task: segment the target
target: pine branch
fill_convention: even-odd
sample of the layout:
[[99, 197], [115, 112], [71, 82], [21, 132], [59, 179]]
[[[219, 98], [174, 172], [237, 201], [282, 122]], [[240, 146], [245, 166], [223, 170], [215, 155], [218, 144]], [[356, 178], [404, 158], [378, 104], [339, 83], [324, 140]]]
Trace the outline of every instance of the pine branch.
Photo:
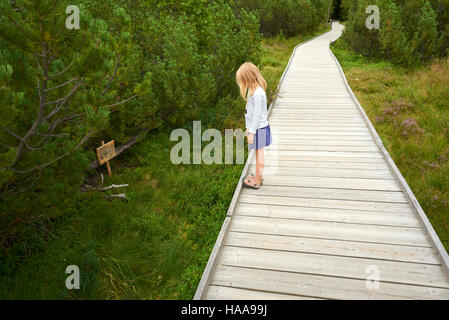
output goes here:
[[[48, 77], [48, 71], [49, 67], [47, 53], [48, 55], [47, 42], [43, 41], [42, 44], [42, 56], [43, 78], [42, 89], [38, 82], [39, 98], [39, 109], [38, 114], [36, 119], [31, 127], [22, 139], [23, 139], [18, 146], [18, 150], [14, 159], [12, 163], [8, 168], [13, 169], [21, 159], [25, 150], [26, 145], [29, 138], [34, 135], [37, 130], [42, 123], [42, 120], [44, 116], [45, 108], [45, 104], [47, 96], [45, 92], [47, 88]], [[40, 22], [41, 34], [42, 32], [42, 22]]]
[[70, 65], [58, 73], [53, 75], [48, 75], [48, 78], [49, 80], [54, 79], [62, 75], [70, 69], [73, 64], [74, 61], [72, 60], [73, 61], [69, 64]]
[[68, 133], [58, 134], [44, 133], [36, 132], [35, 135], [37, 135], [47, 137], [62, 137], [69, 136], [69, 134]]
[[106, 106], [108, 107], [106, 108], [109, 108], [125, 103], [137, 97], [137, 95], [133, 95], [133, 96], [129, 98], [114, 104]]
[[[51, 118], [54, 114], [58, 112], [64, 104], [79, 88], [82, 84], [82, 80], [79, 81], [79, 82], [75, 84], [71, 91], [64, 97], [53, 101], [47, 102], [46, 102], [42, 105], [45, 107], [49, 105], [56, 104], [60, 105], [54, 109], [48, 116], [44, 118], [44, 121], [49, 118]], [[44, 88], [44, 92], [47, 92], [46, 88], [45, 90]]]
[[117, 72], [119, 64], [120, 58], [120, 53], [117, 58], [112, 77], [110, 78], [107, 85], [103, 91], [100, 95], [101, 96], [102, 96], [106, 93], [110, 86], [113, 80], [115, 79]]
[[32, 41], [36, 41], [37, 40], [32, 38], [21, 28], [20, 24], [11, 17], [5, 12], [4, 13], [4, 14], [16, 27], [25, 37]]
[[20, 45], [20, 44], [9, 37], [0, 29], [0, 35], [14, 45], [19, 48], [19, 49], [31, 54], [36, 55], [40, 55], [29, 50], [25, 47]]
[[54, 90], [58, 89], [67, 85], [71, 83], [80, 79], [79, 76], [78, 78], [74, 78], [65, 82], [64, 83], [52, 88], [46, 89], [45, 92], [47, 92], [47, 93]]
[[5, 147], [3, 148], [9, 149], [13, 147], [11, 146], [10, 146], [1, 142], [0, 141], [0, 146]]
[[37, 166], [24, 170], [18, 170], [14, 169], [14, 171], [20, 174], [28, 173], [33, 171], [42, 169], [49, 166], [74, 152], [87, 142], [89, 139], [95, 132], [91, 132], [82, 138], [81, 140], [71, 151], [67, 152], [60, 156], [44, 164]]
[[35, 151], [35, 150], [39, 150], [41, 148], [37, 148], [31, 147], [25, 139], [12, 131], [6, 127], [2, 125], [1, 127], [9, 134], [20, 141], [22, 143], [30, 150]]

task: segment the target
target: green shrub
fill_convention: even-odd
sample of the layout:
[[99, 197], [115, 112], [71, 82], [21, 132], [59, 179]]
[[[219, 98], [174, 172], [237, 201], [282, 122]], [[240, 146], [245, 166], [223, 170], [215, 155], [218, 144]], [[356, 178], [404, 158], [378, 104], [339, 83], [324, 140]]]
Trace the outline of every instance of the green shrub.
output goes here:
[[[343, 0], [342, 5], [347, 13], [347, 24], [342, 37], [353, 49], [366, 56], [383, 57], [397, 64], [412, 65], [429, 61], [433, 58], [446, 56], [449, 43], [449, 16], [447, 12], [449, 8], [449, 1], [445, 0], [436, 1], [422, 0], [411, 1], [395, 0], [358, 1], [354, 0]], [[380, 30], [368, 30], [365, 26], [366, 16], [365, 9], [370, 4], [379, 6], [380, 12]]]
[[[0, 3], [0, 210], [0, 248], [10, 251], [30, 252], [40, 244], [54, 220], [75, 208], [80, 198], [80, 185], [84, 182], [89, 165], [101, 140], [115, 140], [117, 146], [127, 141], [138, 132], [146, 132], [156, 128], [180, 126], [202, 117], [203, 112], [214, 115], [217, 102], [227, 98], [231, 101], [238, 96], [233, 72], [247, 59], [259, 63], [260, 40], [258, 19], [253, 14], [245, 11], [234, 11], [226, 1], [136, 1], [130, 0], [80, 1], [81, 27], [78, 31], [65, 28], [65, 8], [72, 3], [66, 1], [42, 0], [35, 6], [33, 1], [4, 1]], [[40, 116], [49, 118], [39, 123], [34, 134], [21, 140]], [[48, 79], [42, 70], [47, 68], [50, 75], [58, 73], [67, 69], [58, 79]], [[66, 96], [80, 80], [76, 94]], [[53, 115], [50, 111], [60, 107], [59, 111]], [[45, 91], [45, 101], [39, 101]], [[63, 104], [57, 101], [67, 96]], [[43, 49], [46, 57], [41, 56]]]
[[236, 7], [257, 11], [261, 26], [260, 30], [265, 37], [273, 36], [281, 33], [287, 37], [297, 36], [297, 35], [314, 30], [320, 26], [326, 19], [329, 7], [329, 2], [325, 0], [244, 0], [240, 1], [236, 1]]

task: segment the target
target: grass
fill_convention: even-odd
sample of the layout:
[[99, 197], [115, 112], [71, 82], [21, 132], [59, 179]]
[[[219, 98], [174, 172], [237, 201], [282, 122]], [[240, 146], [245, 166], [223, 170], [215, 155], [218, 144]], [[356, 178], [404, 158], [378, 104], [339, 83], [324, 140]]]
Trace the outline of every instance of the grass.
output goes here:
[[412, 69], [406, 69], [393, 65], [386, 61], [366, 58], [354, 52], [343, 41], [339, 40], [335, 44], [332, 49], [341, 64], [350, 85], [380, 136], [385, 146], [420, 203], [446, 249], [449, 250], [449, 102], [449, 59], [443, 60], [436, 60], [425, 66], [417, 66]]
[[[23, 258], [23, 263], [16, 265], [9, 260], [11, 273], [0, 281], [0, 299], [192, 299], [220, 229], [244, 165], [173, 165], [169, 158], [170, 149], [176, 143], [169, 141], [169, 132], [156, 132], [135, 146], [126, 154], [112, 161], [113, 178], [105, 178], [104, 185], [129, 183], [128, 189], [107, 191], [106, 194], [126, 193], [128, 201], [107, 201], [99, 192], [88, 192], [76, 195], [77, 206], [55, 222], [44, 247]], [[275, 93], [275, 89], [295, 45], [316, 35], [315, 34], [290, 39], [278, 38], [264, 40], [262, 46], [263, 73], [269, 82], [271, 99]], [[242, 128], [244, 104], [240, 99], [240, 107], [229, 111], [229, 105], [234, 106], [236, 102], [231, 99], [225, 100], [217, 107], [217, 116], [226, 128]], [[66, 270], [67, 265], [78, 265], [81, 276], [81, 289], [69, 291], [65, 288]], [[14, 258], [14, 252], [10, 252], [9, 258]]]
[[[80, 198], [78, 210], [64, 220], [59, 222], [60, 226], [54, 236], [56, 241], [49, 241], [47, 249], [29, 258], [11, 280], [2, 282], [1, 297], [28, 299], [186, 299], [191, 298], [222, 223], [243, 166], [199, 165], [192, 166], [184, 165], [178, 166], [172, 165], [168, 156], [171, 143], [167, 133], [158, 133], [136, 146], [133, 152], [112, 162], [114, 176], [106, 181], [104, 185], [129, 183], [129, 188], [113, 192], [124, 192], [130, 200], [109, 202], [96, 193], [85, 193]], [[65, 267], [70, 264], [79, 266], [81, 273], [81, 291], [69, 291], [65, 289]]]

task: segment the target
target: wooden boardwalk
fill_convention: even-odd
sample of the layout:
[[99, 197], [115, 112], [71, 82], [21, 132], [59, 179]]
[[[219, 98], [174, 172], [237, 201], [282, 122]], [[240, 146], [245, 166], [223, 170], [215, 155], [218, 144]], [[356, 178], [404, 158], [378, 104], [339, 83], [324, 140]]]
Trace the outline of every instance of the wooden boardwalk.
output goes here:
[[[280, 95], [270, 107], [269, 119], [275, 143], [267, 149], [264, 185], [260, 190], [242, 189], [239, 183], [227, 215], [195, 295], [194, 299], [449, 299], [448, 255], [411, 191], [383, 146], [381, 141], [349, 87], [338, 63], [329, 48], [329, 44], [340, 36], [342, 29], [340, 24], [334, 23], [331, 31], [296, 48], [280, 84]], [[254, 158], [252, 152], [241, 176], [254, 171]], [[379, 282], [370, 282], [378, 275]]]

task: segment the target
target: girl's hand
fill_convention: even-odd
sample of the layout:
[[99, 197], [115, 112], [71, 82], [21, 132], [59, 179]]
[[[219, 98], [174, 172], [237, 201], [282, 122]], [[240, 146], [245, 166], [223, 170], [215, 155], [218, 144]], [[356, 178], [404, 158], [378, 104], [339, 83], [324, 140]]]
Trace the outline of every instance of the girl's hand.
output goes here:
[[248, 142], [249, 144], [253, 144], [254, 140], [254, 134], [250, 133], [247, 135]]

